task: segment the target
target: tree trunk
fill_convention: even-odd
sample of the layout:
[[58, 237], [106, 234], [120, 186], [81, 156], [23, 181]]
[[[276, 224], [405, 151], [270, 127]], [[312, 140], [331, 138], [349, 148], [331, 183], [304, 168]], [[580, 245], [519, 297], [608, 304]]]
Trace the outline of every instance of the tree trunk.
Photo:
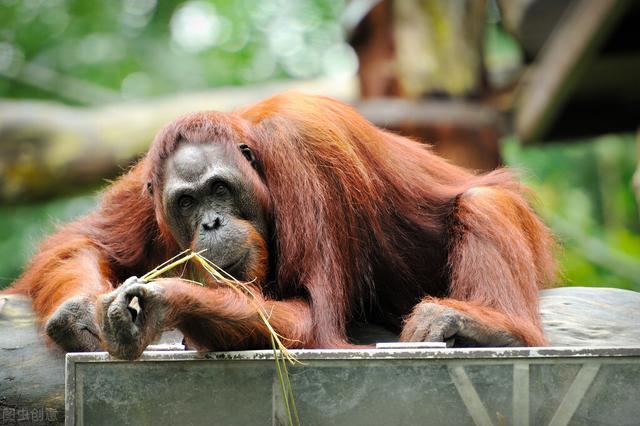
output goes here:
[[186, 94], [92, 108], [78, 108], [50, 102], [8, 100], [0, 101], [0, 203], [27, 201], [31, 199], [47, 198], [87, 186], [118, 175], [129, 165], [146, 152], [156, 133], [161, 127], [179, 116], [201, 110], [230, 111], [238, 107], [247, 105], [282, 91], [294, 90], [331, 96], [350, 101], [356, 98], [356, 82], [352, 80], [321, 79], [312, 81], [289, 81], [260, 85], [217, 89], [200, 94]]

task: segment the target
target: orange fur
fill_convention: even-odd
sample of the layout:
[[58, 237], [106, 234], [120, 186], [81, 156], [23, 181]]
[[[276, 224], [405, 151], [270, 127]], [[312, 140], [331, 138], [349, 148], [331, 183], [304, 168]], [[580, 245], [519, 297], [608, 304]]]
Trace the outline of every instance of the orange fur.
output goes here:
[[[342, 347], [347, 345], [346, 324], [355, 319], [376, 322], [400, 332], [402, 321], [419, 301], [429, 296], [440, 298], [436, 302], [454, 307], [493, 327], [510, 330], [529, 344], [544, 344], [537, 309], [537, 289], [554, 281], [553, 239], [524, 199], [524, 190], [506, 169], [477, 176], [438, 157], [425, 145], [376, 128], [346, 104], [326, 98], [285, 93], [231, 114], [208, 112], [189, 115], [172, 123], [160, 132], [145, 158], [130, 172], [110, 187], [97, 211], [64, 228], [46, 242], [12, 290], [31, 294], [37, 314], [45, 318], [66, 299], [78, 294], [96, 295], [109, 290], [131, 275], [141, 275], [178, 251], [160, 210], [164, 162], [182, 141], [222, 144], [228, 148], [265, 211], [272, 234], [268, 242], [255, 235], [249, 241], [261, 247], [252, 267], [256, 288], [278, 332], [304, 347]], [[223, 288], [201, 289], [175, 279], [166, 283], [171, 324], [179, 326], [196, 347], [223, 349], [268, 346], [267, 336], [248, 300]], [[236, 147], [240, 143], [249, 145], [260, 161], [259, 172], [253, 171]], [[153, 185], [153, 197], [144, 191], [149, 181]]]

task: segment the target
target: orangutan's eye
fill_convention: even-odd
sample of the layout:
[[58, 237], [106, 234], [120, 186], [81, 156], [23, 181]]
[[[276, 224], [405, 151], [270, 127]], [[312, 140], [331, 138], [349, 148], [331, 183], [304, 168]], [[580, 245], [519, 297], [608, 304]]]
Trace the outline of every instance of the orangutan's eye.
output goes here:
[[257, 161], [255, 156], [253, 152], [250, 147], [249, 147], [245, 144], [240, 144], [239, 148], [245, 158], [250, 162], [251, 166], [255, 169], [257, 169]]
[[222, 182], [217, 182], [213, 184], [212, 192], [215, 196], [219, 197], [223, 196], [228, 193], [228, 187]]
[[179, 198], [178, 203], [179, 207], [184, 210], [191, 208], [194, 205], [196, 200], [191, 196], [187, 195], [184, 195]]

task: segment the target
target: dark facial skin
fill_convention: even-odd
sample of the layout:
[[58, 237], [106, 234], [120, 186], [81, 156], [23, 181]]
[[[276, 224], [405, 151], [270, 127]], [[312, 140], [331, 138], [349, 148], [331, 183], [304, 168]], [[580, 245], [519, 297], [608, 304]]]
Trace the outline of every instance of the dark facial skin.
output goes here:
[[251, 161], [253, 157], [244, 145], [235, 148], [243, 155], [237, 156], [227, 147], [217, 144], [182, 142], [165, 164], [164, 181], [162, 196], [164, 215], [174, 237], [183, 249], [190, 248], [196, 251], [206, 250], [202, 254], [238, 279], [249, 280], [253, 278], [244, 275], [255, 254], [255, 244], [251, 238], [252, 233], [257, 232], [265, 241], [267, 237], [267, 227], [264, 213], [253, 192], [249, 181], [237, 165], [237, 161]]

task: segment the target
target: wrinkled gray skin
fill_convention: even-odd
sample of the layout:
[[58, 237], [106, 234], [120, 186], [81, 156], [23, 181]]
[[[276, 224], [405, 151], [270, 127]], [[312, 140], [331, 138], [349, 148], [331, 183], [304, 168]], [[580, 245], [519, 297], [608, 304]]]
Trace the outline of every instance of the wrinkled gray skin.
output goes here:
[[[199, 144], [182, 142], [165, 164], [164, 184], [162, 196], [164, 216], [173, 236], [183, 249], [191, 248], [204, 254], [208, 258], [238, 279], [252, 279], [245, 276], [246, 267], [253, 259], [255, 247], [245, 243], [251, 226], [267, 241], [267, 226], [263, 211], [245, 176], [238, 169], [235, 158], [219, 144]], [[166, 308], [162, 290], [159, 286], [145, 283], [132, 276], [112, 292], [100, 296], [97, 304], [88, 296], [76, 296], [62, 304], [45, 324], [46, 333], [66, 351], [95, 351], [105, 347], [112, 355], [126, 359], [135, 359], [141, 354], [145, 347], [159, 337], [163, 329]], [[254, 168], [256, 161], [248, 146], [236, 147]], [[102, 336], [106, 341], [100, 341], [99, 328], [96, 324], [96, 314], [102, 326]]]
[[93, 300], [86, 296], [78, 296], [69, 299], [62, 304], [54, 313], [45, 324], [45, 330], [48, 336], [53, 340], [67, 352], [88, 351], [96, 351], [100, 350], [100, 343], [98, 327], [95, 322], [95, 305]]
[[163, 330], [165, 312], [162, 288], [152, 283], [146, 283], [136, 277], [130, 277], [117, 289], [100, 297], [98, 306], [102, 331], [107, 348], [111, 354], [120, 358], [132, 360], [138, 358], [147, 346], [161, 336]]
[[403, 331], [402, 336], [404, 341], [446, 342], [448, 347], [497, 347], [526, 346], [520, 339], [504, 331], [488, 327], [480, 323], [469, 316], [455, 309], [426, 301], [419, 304], [414, 311], [414, 315]]
[[267, 240], [267, 226], [263, 211], [251, 189], [247, 187], [247, 180], [235, 166], [236, 162], [221, 144], [205, 144], [183, 143], [166, 162], [162, 200], [166, 220], [176, 241], [185, 249], [190, 248], [196, 251], [206, 250], [202, 254], [238, 279], [251, 279], [244, 275], [247, 262], [251, 260], [251, 248], [247, 248], [246, 242], [250, 228], [247, 221], [260, 233], [263, 239]]

